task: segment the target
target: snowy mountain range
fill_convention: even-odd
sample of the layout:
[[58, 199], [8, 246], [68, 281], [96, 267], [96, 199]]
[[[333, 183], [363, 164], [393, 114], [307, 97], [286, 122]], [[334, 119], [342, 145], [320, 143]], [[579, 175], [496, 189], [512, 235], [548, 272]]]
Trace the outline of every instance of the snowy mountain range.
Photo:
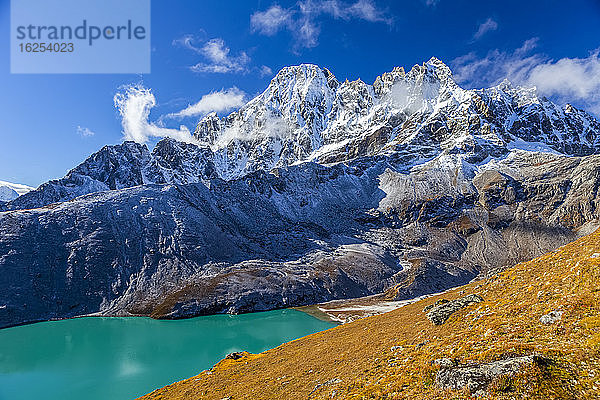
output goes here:
[[223, 118], [211, 114], [201, 120], [195, 131], [196, 138], [214, 151], [216, 169], [221, 178], [230, 179], [258, 169], [267, 170], [309, 160], [321, 163], [338, 162], [375, 154], [392, 154], [407, 160], [403, 164], [408, 167], [445, 153], [468, 152], [470, 161], [479, 162], [490, 156], [497, 156], [525, 142], [542, 143], [563, 154], [585, 155], [597, 152], [600, 124], [588, 114], [569, 105], [564, 108], [536, 95], [536, 90], [514, 87], [507, 81], [490, 89], [466, 90], [459, 87], [453, 79], [450, 69], [439, 60], [433, 58], [421, 66], [415, 66], [407, 74], [401, 67], [382, 75], [371, 85], [360, 80], [339, 82], [329, 70], [313, 65], [287, 67], [280, 71], [265, 91], [239, 110]]
[[146, 146], [131, 142], [105, 147], [68, 173], [64, 178], [43, 184], [38, 190], [9, 205], [8, 209], [33, 208], [98, 191], [119, 189], [144, 184], [188, 183], [205, 182], [216, 177], [226, 180], [236, 179], [258, 170], [266, 171], [308, 161], [326, 165], [375, 155], [388, 157], [396, 170], [408, 171], [412, 167], [452, 154], [473, 165], [506, 155], [512, 150], [519, 149], [582, 156], [599, 152], [600, 123], [589, 114], [570, 105], [563, 108], [536, 94], [535, 88], [514, 87], [507, 81], [489, 89], [465, 90], [456, 84], [448, 67], [435, 57], [421, 66], [416, 65], [406, 74], [401, 67], [379, 76], [371, 86], [359, 80], [339, 82], [328, 69], [309, 64], [287, 67], [279, 72], [264, 92], [236, 111], [223, 118], [211, 113], [198, 122], [194, 134], [200, 146], [164, 139], [150, 152]]
[[282, 68], [263, 93], [226, 117], [210, 114], [198, 122], [194, 135], [199, 145], [163, 139], [153, 149], [131, 142], [104, 147], [66, 175], [0, 206], [0, 326], [77, 315], [147, 315], [174, 318], [212, 313], [262, 310], [386, 292], [390, 298], [403, 299], [443, 290], [556, 248], [596, 227], [599, 218], [600, 156], [600, 123], [589, 114], [569, 105], [561, 107], [536, 94], [535, 89], [512, 86], [508, 81], [489, 89], [465, 90], [454, 81], [449, 67], [435, 58], [406, 72], [400, 67], [377, 78], [374, 83], [338, 81], [329, 70], [308, 64]]
[[0, 181], [0, 202], [7, 202], [15, 199], [21, 195], [29, 192], [35, 188], [26, 185], [13, 183], [4, 181]]

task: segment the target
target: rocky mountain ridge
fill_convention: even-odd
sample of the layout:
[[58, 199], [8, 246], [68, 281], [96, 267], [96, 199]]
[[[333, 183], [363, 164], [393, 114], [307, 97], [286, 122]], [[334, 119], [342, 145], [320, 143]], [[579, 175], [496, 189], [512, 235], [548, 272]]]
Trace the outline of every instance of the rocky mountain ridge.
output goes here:
[[46, 182], [36, 189], [12, 201], [5, 206], [5, 210], [28, 209], [73, 199], [82, 195], [102, 191], [115, 190], [148, 184], [162, 184], [171, 183], [182, 184], [204, 182], [215, 176], [214, 166], [210, 160], [212, 154], [209, 149], [169, 139], [159, 141], [151, 153], [146, 145], [130, 142], [114, 145], [105, 146], [69, 172], [63, 178]]
[[306, 161], [328, 164], [377, 155], [386, 156], [394, 162], [394, 169], [405, 171], [445, 154], [459, 154], [467, 162], [476, 164], [491, 158], [505, 156], [512, 150], [553, 151], [560, 154], [581, 156], [598, 153], [600, 123], [589, 114], [570, 105], [563, 108], [536, 94], [535, 88], [515, 87], [507, 81], [488, 89], [464, 90], [454, 81], [450, 69], [434, 57], [422, 66], [416, 65], [407, 74], [402, 67], [377, 77], [372, 86], [360, 80], [339, 82], [329, 70], [310, 64], [282, 68], [265, 91], [238, 110], [221, 119], [213, 112], [200, 120], [194, 134], [200, 146], [163, 138], [150, 153], [146, 146], [130, 142], [103, 148], [67, 174], [64, 178], [47, 182], [36, 191], [7, 206], [6, 210], [38, 207], [98, 191], [119, 189], [143, 184], [188, 183], [205, 182], [216, 177], [226, 180], [237, 179], [250, 172], [280, 168]]
[[212, 114], [200, 120], [195, 131], [195, 137], [215, 151], [217, 170], [222, 179], [230, 179], [258, 169], [266, 170], [308, 160], [324, 163], [344, 161], [375, 154], [394, 154], [409, 166], [437, 156], [441, 153], [469, 153], [469, 159], [475, 162], [507, 153], [507, 148], [517, 147], [524, 142], [538, 142], [563, 154], [584, 155], [597, 153], [600, 124], [590, 115], [569, 105], [563, 108], [536, 94], [535, 88], [515, 87], [507, 81], [489, 89], [464, 90], [454, 81], [450, 69], [438, 59], [433, 58], [421, 66], [417, 65], [408, 72], [399, 67], [377, 78], [371, 86], [360, 80], [339, 82], [328, 69], [306, 64], [282, 69], [272, 81], [265, 91], [240, 109], [223, 118]]
[[597, 142], [600, 124], [588, 114], [569, 106], [563, 109], [536, 95], [534, 91], [503, 84], [487, 90], [463, 90], [453, 81], [449, 68], [435, 59], [406, 73], [401, 68], [380, 76], [372, 86], [359, 81], [339, 83], [328, 70], [309, 65], [284, 68], [261, 95], [227, 117], [206, 116], [194, 132], [202, 146], [164, 139], [150, 152], [146, 146], [130, 142], [105, 147], [61, 178], [5, 204], [0, 219], [0, 326], [80, 315], [149, 315], [159, 318], [175, 318], [222, 312], [242, 312], [287, 307], [385, 292], [392, 301], [442, 291], [551, 250], [594, 229], [599, 218], [600, 159]]

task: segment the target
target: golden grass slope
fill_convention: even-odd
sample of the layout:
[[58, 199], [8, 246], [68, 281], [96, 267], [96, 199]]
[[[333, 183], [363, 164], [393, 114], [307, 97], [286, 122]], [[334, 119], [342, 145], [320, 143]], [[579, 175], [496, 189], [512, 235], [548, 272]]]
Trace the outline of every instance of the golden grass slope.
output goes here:
[[[142, 399], [309, 399], [468, 399], [472, 396], [465, 391], [443, 391], [435, 385], [434, 380], [438, 367], [431, 365], [433, 360], [446, 357], [457, 359], [462, 363], [491, 361], [517, 355], [538, 354], [553, 360], [545, 366], [533, 366], [512, 377], [499, 379], [493, 382], [484, 398], [499, 399], [600, 399], [600, 231], [592, 234], [529, 262], [519, 264], [487, 281], [476, 282], [381, 315], [363, 319], [302, 338], [257, 355], [248, 355], [238, 360], [225, 359], [213, 368], [194, 377], [157, 390]], [[426, 317], [423, 308], [441, 298], [454, 299], [472, 293], [480, 294], [485, 300], [457, 312], [442, 326], [434, 326]], [[563, 311], [562, 320], [547, 326], [540, 323], [540, 317], [554, 310]]]

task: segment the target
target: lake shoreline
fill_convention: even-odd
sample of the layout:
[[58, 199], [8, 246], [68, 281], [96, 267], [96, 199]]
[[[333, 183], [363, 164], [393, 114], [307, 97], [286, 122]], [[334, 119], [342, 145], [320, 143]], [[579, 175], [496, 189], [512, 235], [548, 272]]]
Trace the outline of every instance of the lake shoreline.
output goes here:
[[[292, 308], [237, 315], [221, 314], [174, 320], [159, 320], [148, 317], [135, 317], [83, 316], [28, 324], [0, 330], [0, 399], [23, 400], [42, 398], [49, 400], [62, 400], [66, 398], [85, 398], [89, 400], [120, 399], [136, 398], [158, 388], [187, 378], [212, 367], [230, 353], [245, 352], [258, 354], [299, 338], [335, 327], [334, 323], [322, 321]], [[27, 385], [34, 380], [37, 385]]]
[[440, 293], [435, 293], [410, 299], [395, 301], [391, 301], [384, 298], [383, 294], [379, 294], [363, 297], [344, 299], [338, 299], [316, 304], [247, 312], [248, 313], [231, 314], [227, 313], [203, 314], [189, 317], [175, 318], [157, 318], [147, 315], [140, 315], [106, 314], [94, 313], [62, 318], [55, 318], [22, 322], [0, 328], [0, 332], [6, 329], [45, 322], [51, 322], [84, 318], [146, 318], [157, 321], [174, 321], [187, 320], [201, 317], [221, 315], [242, 315], [281, 310], [296, 310], [309, 315], [321, 321], [334, 323], [338, 325], [368, 316], [377, 315], [388, 312], [424, 298], [430, 297]]
[[[1, 327], [0, 332], [6, 329], [46, 322], [51, 322], [64, 321], [85, 318], [145, 318], [157, 321], [180, 321], [203, 317], [223, 315], [243, 315], [284, 310], [295, 310], [304, 312], [302, 309], [306, 307], [313, 307], [313, 305], [307, 305], [305, 306], [298, 306], [281, 308], [277, 308], [266, 310], [259, 310], [241, 313], [225, 313], [203, 314], [178, 318], [156, 318], [149, 315], [121, 314], [107, 314], [93, 313], [60, 318], [56, 318], [44, 319], [25, 321]], [[319, 317], [310, 313], [306, 313], [322, 321], [329, 322], [336, 322], [328, 318]]]

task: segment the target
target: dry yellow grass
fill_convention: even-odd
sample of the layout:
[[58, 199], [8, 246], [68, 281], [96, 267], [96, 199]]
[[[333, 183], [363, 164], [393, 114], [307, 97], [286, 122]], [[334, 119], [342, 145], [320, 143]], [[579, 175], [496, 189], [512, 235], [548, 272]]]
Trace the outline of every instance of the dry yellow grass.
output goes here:
[[[485, 282], [476, 282], [382, 315], [367, 318], [299, 339], [257, 355], [249, 355], [238, 360], [223, 360], [210, 371], [152, 392], [143, 399], [302, 399], [469, 399], [470, 393], [442, 391], [433, 384], [437, 369], [431, 361], [445, 356], [462, 361], [490, 361], [508, 356], [536, 353], [550, 358], [553, 362], [542, 367], [530, 367], [516, 377], [499, 379], [492, 383], [487, 399], [600, 399], [600, 232], [598, 231], [541, 257], [516, 266]], [[442, 326], [433, 326], [421, 310], [440, 298], [453, 299], [477, 292], [486, 301], [472, 305], [454, 314]], [[540, 317], [554, 310], [563, 310], [563, 318], [550, 326], [539, 323]]]

